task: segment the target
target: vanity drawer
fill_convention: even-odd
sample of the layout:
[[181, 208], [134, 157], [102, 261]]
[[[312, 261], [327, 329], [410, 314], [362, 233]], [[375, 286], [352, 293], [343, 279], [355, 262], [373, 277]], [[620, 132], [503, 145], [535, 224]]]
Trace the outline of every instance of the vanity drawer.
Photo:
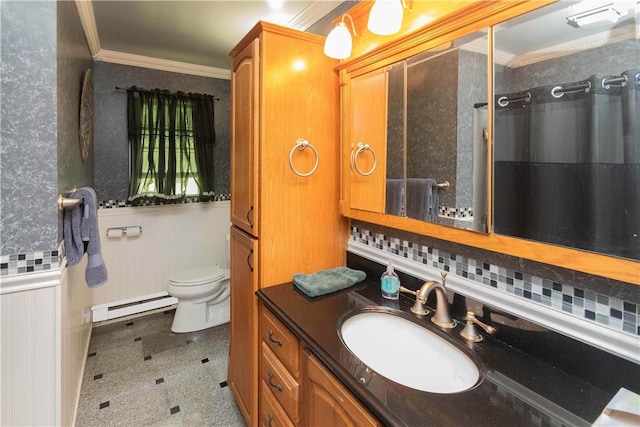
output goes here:
[[295, 378], [290, 374], [270, 349], [266, 343], [262, 342], [261, 346], [262, 350], [260, 365], [260, 379], [265, 382], [273, 395], [284, 409], [294, 423], [299, 422], [299, 385]]
[[280, 360], [293, 376], [297, 378], [299, 375], [299, 343], [298, 338], [294, 335], [272, 314], [267, 309], [262, 309], [262, 315], [260, 321], [260, 338], [273, 352]]
[[296, 426], [288, 417], [284, 410], [276, 400], [273, 394], [270, 390], [270, 386], [265, 381], [261, 381], [261, 386], [259, 408], [260, 408], [259, 419], [260, 425], [266, 427], [279, 427], [281, 426], [292, 427]]

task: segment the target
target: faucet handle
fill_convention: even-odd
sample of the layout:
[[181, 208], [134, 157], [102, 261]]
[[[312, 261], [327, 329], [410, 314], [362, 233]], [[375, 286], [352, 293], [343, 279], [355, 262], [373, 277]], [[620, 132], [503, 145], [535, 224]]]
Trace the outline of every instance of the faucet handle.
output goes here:
[[411, 308], [411, 311], [415, 314], [421, 315], [425, 315], [429, 313], [429, 309], [426, 306], [426, 298], [421, 297], [418, 291], [414, 291], [405, 287], [401, 285], [400, 288], [400, 292], [408, 293], [415, 296], [416, 300], [414, 304]]
[[401, 293], [402, 292], [410, 294], [415, 296], [416, 295], [416, 291], [412, 290], [407, 288], [402, 285], [401, 284], [399, 289]]
[[460, 333], [462, 337], [469, 341], [475, 342], [479, 342], [483, 340], [483, 337], [480, 333], [476, 327], [476, 325], [483, 329], [487, 334], [493, 334], [498, 330], [494, 327], [486, 324], [477, 319], [474, 312], [468, 310], [466, 317], [467, 322], [464, 328]]

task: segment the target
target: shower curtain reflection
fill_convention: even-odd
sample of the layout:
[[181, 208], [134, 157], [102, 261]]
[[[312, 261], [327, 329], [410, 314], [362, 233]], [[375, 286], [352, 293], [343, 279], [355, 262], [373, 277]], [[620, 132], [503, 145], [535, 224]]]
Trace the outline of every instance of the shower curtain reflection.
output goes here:
[[583, 81], [533, 88], [522, 92], [495, 96], [494, 228], [497, 233], [636, 259], [640, 259], [640, 185], [640, 142], [639, 69], [634, 69], [615, 76], [594, 75]]

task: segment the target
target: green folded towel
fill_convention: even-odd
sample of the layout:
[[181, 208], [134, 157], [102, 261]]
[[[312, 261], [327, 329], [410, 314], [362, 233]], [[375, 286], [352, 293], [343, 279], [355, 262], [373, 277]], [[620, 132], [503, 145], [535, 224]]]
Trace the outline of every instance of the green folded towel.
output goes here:
[[293, 276], [294, 285], [302, 292], [310, 297], [314, 297], [342, 290], [362, 281], [366, 278], [366, 273], [362, 271], [351, 269], [347, 267], [337, 267], [329, 270], [321, 270], [312, 274], [306, 274], [298, 273]]

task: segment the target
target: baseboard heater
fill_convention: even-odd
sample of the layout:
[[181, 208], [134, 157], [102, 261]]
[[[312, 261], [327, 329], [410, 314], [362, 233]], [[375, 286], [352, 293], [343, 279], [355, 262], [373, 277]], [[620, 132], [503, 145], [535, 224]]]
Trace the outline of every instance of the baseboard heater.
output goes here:
[[144, 312], [151, 310], [170, 306], [178, 303], [178, 299], [170, 296], [166, 291], [156, 293], [138, 297], [92, 306], [92, 322], [98, 322]]

